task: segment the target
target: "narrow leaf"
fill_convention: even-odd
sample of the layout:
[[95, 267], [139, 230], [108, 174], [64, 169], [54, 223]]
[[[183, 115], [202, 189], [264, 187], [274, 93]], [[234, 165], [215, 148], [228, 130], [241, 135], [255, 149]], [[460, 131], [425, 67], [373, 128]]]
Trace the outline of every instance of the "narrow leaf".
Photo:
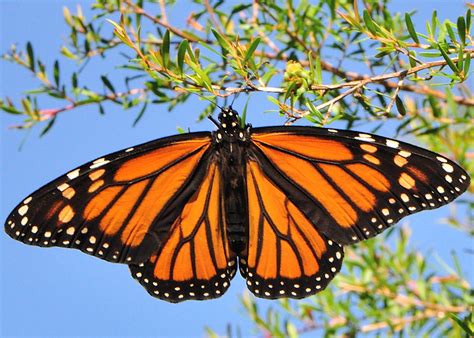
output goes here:
[[462, 46], [465, 46], [466, 42], [466, 25], [465, 20], [463, 16], [460, 16], [457, 21], [457, 26], [458, 32], [461, 42]]
[[188, 40], [182, 40], [178, 47], [177, 60], [178, 67], [182, 75], [183, 72], [184, 60], [188, 46]]
[[169, 59], [170, 43], [170, 34], [169, 30], [166, 30], [166, 31], [163, 38], [162, 44], [160, 50], [163, 63], [163, 67], [167, 68], [169, 67], [169, 63], [170, 57]]
[[60, 76], [60, 71], [59, 64], [58, 60], [55, 60], [54, 64], [53, 73], [55, 83], [58, 88], [60, 86], [59, 82]]
[[468, 326], [468, 322], [466, 319], [466, 323], [459, 318], [454, 314], [452, 313], [448, 313], [449, 317], [453, 320], [465, 331], [466, 335], [470, 336], [474, 335], [474, 331]]
[[440, 51], [443, 57], [446, 61], [448, 65], [452, 70], [455, 74], [459, 73], [459, 69], [457, 67], [449, 57], [445, 50], [444, 49], [440, 44], [438, 44], [438, 48]]
[[145, 102], [142, 108], [139, 113], [135, 119], [133, 123], [133, 127], [135, 127], [139, 121], [140, 121], [144, 114], [147, 108], [148, 102]]
[[363, 15], [363, 19], [366, 26], [372, 34], [376, 35], [377, 31], [375, 24], [367, 10], [364, 10]]
[[463, 70], [465, 75], [467, 76], [469, 73], [471, 58], [472, 57], [468, 56], [465, 58]]
[[1, 105], [0, 108], [1, 109], [8, 113], [13, 114], [19, 115], [23, 114], [22, 112], [18, 110], [13, 107], [9, 106]]
[[398, 111], [401, 116], [405, 116], [407, 112], [406, 113], [406, 109], [401, 99], [397, 96], [395, 100], [395, 101], [397, 108]]
[[250, 96], [248, 96], [248, 97], [245, 104], [240, 118], [240, 122], [241, 128], [245, 128], [246, 122], [246, 118], [248, 105], [250, 98]]
[[30, 42], [27, 42], [26, 49], [27, 49], [28, 61], [29, 68], [34, 72], [35, 72], [35, 60], [33, 48]]
[[446, 30], [449, 36], [451, 41], [454, 43], [458, 42], [457, 41], [457, 40], [451, 25], [451, 22], [446, 22], [445, 24]]
[[471, 9], [468, 9], [466, 15], [466, 31], [468, 31], [469, 32], [471, 28]]
[[223, 49], [223, 53], [224, 55], [229, 53], [229, 50], [232, 50], [232, 47], [230, 43], [228, 42], [226, 37], [222, 36], [219, 32], [212, 28], [211, 29], [211, 30], [213, 34], [216, 38], [219, 44]]
[[413, 23], [409, 14], [410, 13], [405, 13], [405, 19], [408, 31], [412, 39], [418, 44], [420, 43]]
[[104, 84], [111, 92], [115, 94], [116, 93], [115, 90], [114, 86], [112, 84], [106, 76], [101, 76], [101, 79]]
[[246, 63], [253, 55], [253, 54], [261, 41], [261, 39], [262, 38], [258, 37], [254, 40], [253, 40], [249, 47], [247, 51], [244, 59], [244, 63]]
[[56, 116], [55, 115], [52, 119], [51, 118], [45, 128], [41, 131], [40, 136], [41, 137], [45, 135], [52, 127], [54, 124], [56, 120]]
[[73, 72], [71, 80], [72, 86], [75, 90], [78, 86], [77, 72]]

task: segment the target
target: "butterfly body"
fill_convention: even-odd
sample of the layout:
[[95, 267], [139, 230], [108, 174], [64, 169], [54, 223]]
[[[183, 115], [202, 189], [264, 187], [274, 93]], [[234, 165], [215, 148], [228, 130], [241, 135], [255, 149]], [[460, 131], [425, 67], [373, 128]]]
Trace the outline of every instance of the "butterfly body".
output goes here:
[[443, 156], [409, 144], [371, 134], [342, 130], [307, 127], [273, 127], [253, 128], [249, 125], [242, 126], [236, 112], [231, 108], [220, 111], [217, 131], [184, 134], [160, 139], [110, 154], [83, 165], [49, 183], [26, 198], [12, 211], [5, 224], [7, 234], [23, 243], [45, 247], [56, 246], [79, 249], [88, 254], [112, 262], [128, 264], [133, 276], [152, 296], [171, 302], [219, 297], [226, 291], [238, 268], [250, 290], [258, 297], [273, 299], [282, 297], [303, 298], [323, 290], [340, 269], [344, 255], [343, 246], [373, 237], [409, 214], [447, 204], [463, 193], [470, 184], [469, 176], [460, 166]]
[[245, 249], [248, 232], [248, 213], [246, 210], [247, 203], [246, 182], [246, 162], [247, 150], [250, 144], [250, 132], [251, 126], [247, 125], [243, 129], [238, 118], [238, 114], [231, 109], [221, 111], [218, 118], [220, 123], [217, 131], [213, 133], [213, 142], [216, 149], [217, 159], [221, 176], [221, 185], [223, 189], [225, 217], [225, 221], [229, 246], [233, 253], [237, 255], [241, 253]]

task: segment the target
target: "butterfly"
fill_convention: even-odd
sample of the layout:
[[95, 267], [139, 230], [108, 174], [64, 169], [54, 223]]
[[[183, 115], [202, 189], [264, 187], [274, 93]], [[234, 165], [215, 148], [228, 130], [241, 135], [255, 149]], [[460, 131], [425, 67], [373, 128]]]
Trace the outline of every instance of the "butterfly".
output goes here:
[[237, 112], [231, 107], [221, 109], [218, 120], [210, 119], [219, 127], [213, 132], [196, 132], [166, 137], [110, 154], [78, 167], [41, 188], [22, 201], [10, 214], [5, 225], [6, 234], [24, 243], [44, 247], [56, 246], [74, 248], [107, 261], [128, 264], [133, 277], [153, 296], [171, 302], [178, 302], [191, 299], [201, 300], [219, 297], [225, 292], [238, 268], [250, 291], [258, 297], [273, 299], [285, 297], [303, 298], [323, 290], [340, 270], [344, 254], [343, 246], [361, 241], [377, 235], [404, 217], [422, 210], [437, 208], [452, 201], [469, 187], [470, 178], [462, 168], [446, 157], [409, 144], [371, 134], [342, 130], [294, 126], [252, 128], [249, 124], [243, 125]]

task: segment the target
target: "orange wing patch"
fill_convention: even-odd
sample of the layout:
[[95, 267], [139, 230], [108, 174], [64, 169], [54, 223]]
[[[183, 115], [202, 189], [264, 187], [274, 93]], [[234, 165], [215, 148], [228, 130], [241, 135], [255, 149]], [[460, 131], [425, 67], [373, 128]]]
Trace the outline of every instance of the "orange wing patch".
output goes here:
[[139, 157], [134, 158], [127, 161], [122, 164], [115, 174], [115, 180], [118, 182], [126, 182], [152, 174], [164, 168], [173, 162], [189, 153], [200, 149], [201, 153], [209, 147], [209, 138], [201, 138], [203, 139], [187, 140], [189, 141], [180, 142], [147, 153]]
[[221, 207], [221, 177], [215, 164], [211, 164], [208, 173], [199, 188], [184, 207], [182, 211], [171, 227], [168, 235], [157, 255], [144, 264], [140, 265], [131, 265], [132, 274], [147, 290], [151, 295], [172, 302], [177, 302], [189, 299], [203, 299], [220, 297], [226, 290], [235, 272], [235, 258], [230, 257], [229, 252]]
[[[166, 229], [160, 228], [164, 224], [155, 224], [162, 213], [167, 212], [167, 208], [185, 189], [187, 195], [180, 198], [185, 199], [193, 193], [188, 184], [189, 177], [194, 177], [196, 189], [208, 163], [211, 136], [181, 140], [165, 139], [139, 146], [135, 152], [129, 149], [106, 156], [82, 166], [57, 179], [36, 192], [19, 205], [8, 221], [11, 236], [29, 244], [41, 246], [63, 246], [77, 248], [87, 253], [109, 261], [125, 263], [142, 262], [149, 258], [152, 253], [158, 249], [166, 234]], [[173, 205], [173, 212], [179, 213], [181, 205]]]
[[251, 291], [260, 297], [269, 298], [278, 298], [283, 297], [302, 298], [322, 290], [339, 270], [341, 265], [343, 254], [343, 248], [318, 232], [314, 226], [270, 179], [263, 172], [256, 162], [250, 161], [247, 164], [247, 182], [249, 206], [249, 235], [246, 259], [241, 259], [241, 271]]
[[[265, 155], [275, 164], [295, 183], [300, 187], [308, 192], [335, 220], [341, 227], [349, 227], [356, 224], [358, 215], [350, 203], [341, 192], [338, 192], [335, 185], [323, 176], [323, 172], [320, 167], [313, 165], [311, 162], [275, 149], [269, 149], [263, 146], [261, 149], [265, 151]], [[326, 165], [326, 171], [331, 171], [338, 170]]]
[[399, 220], [406, 215], [426, 209], [436, 208], [453, 200], [466, 188], [469, 181], [465, 171], [453, 162], [439, 155], [414, 146], [374, 135], [330, 129], [300, 127], [288, 128], [281, 127], [256, 130], [252, 136], [251, 158], [259, 163], [265, 174], [301, 211], [314, 226], [323, 234], [341, 244], [347, 244], [373, 237]]
[[254, 134], [252, 138], [258, 145], [271, 145], [272, 147], [276, 147], [282, 150], [292, 151], [312, 159], [329, 160], [339, 161], [350, 160], [354, 157], [349, 148], [344, 145], [340, 142], [311, 136], [297, 135], [289, 133], [279, 132], [281, 133]]

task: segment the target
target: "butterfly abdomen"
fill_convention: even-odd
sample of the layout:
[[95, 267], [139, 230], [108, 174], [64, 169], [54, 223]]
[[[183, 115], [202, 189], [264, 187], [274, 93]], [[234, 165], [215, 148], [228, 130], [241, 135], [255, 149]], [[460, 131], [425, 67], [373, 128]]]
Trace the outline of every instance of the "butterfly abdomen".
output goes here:
[[246, 240], [248, 225], [246, 188], [245, 175], [246, 165], [244, 157], [245, 151], [245, 145], [239, 142], [222, 142], [220, 151], [221, 155], [220, 162], [220, 167], [224, 190], [223, 192], [224, 198], [225, 221], [227, 236], [231, 250], [237, 254], [243, 251], [246, 246]]

